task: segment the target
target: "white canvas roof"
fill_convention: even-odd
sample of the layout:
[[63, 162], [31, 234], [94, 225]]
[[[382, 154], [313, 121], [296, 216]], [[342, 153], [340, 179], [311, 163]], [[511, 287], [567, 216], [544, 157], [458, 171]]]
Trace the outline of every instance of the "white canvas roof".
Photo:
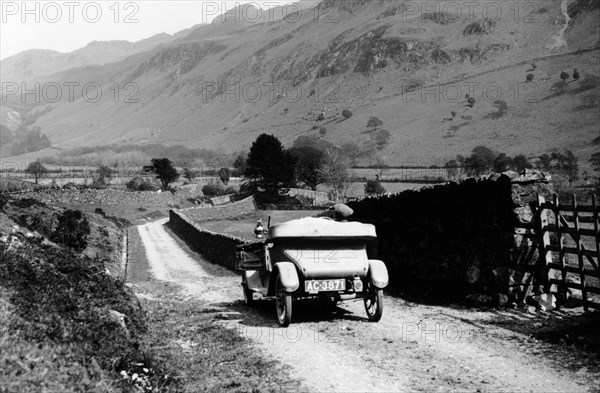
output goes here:
[[375, 227], [370, 224], [365, 224], [357, 222], [340, 222], [324, 218], [315, 218], [311, 217], [289, 221], [281, 224], [275, 225], [270, 228], [270, 238], [292, 238], [296, 237], [309, 238], [344, 238], [349, 237], [372, 238], [376, 237]]

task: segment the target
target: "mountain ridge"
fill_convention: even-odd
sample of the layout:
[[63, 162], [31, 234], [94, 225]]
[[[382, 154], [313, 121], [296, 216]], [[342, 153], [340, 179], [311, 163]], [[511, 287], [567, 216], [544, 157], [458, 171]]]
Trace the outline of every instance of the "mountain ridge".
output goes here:
[[[363, 150], [372, 144], [365, 132], [368, 117], [379, 117], [390, 134], [389, 144], [373, 154], [389, 163], [442, 160], [466, 153], [479, 143], [510, 153], [538, 154], [549, 149], [566, 147], [583, 152], [597, 133], [598, 116], [594, 111], [599, 89], [598, 51], [597, 26], [598, 8], [587, 0], [570, 2], [571, 20], [564, 30], [566, 46], [552, 47], [553, 38], [566, 24], [561, 1], [553, 0], [535, 12], [536, 23], [521, 23], [528, 13], [518, 20], [502, 19], [494, 22], [484, 18], [453, 18], [449, 14], [429, 12], [408, 16], [401, 3], [386, 0], [343, 2], [329, 0], [321, 2], [315, 11], [304, 13], [295, 23], [285, 19], [259, 23], [218, 23], [188, 29], [166, 44], [100, 68], [70, 70], [82, 75], [80, 81], [98, 80], [106, 94], [98, 103], [89, 103], [78, 94], [76, 102], [58, 102], [34, 123], [49, 134], [54, 145], [62, 148], [111, 143], [126, 144], [147, 143], [180, 144], [233, 151], [247, 148], [260, 132], [271, 131], [289, 146], [298, 136], [313, 135], [339, 145], [357, 140]], [[583, 78], [572, 82], [562, 94], [554, 94], [561, 70], [580, 69]], [[120, 99], [135, 90], [124, 85], [136, 86], [135, 102], [116, 104], [108, 89], [118, 82]], [[462, 102], [470, 84], [475, 83], [476, 106], [468, 109]], [[57, 82], [66, 81], [66, 72], [59, 72], [50, 79]], [[357, 112], [346, 121], [340, 114], [344, 108]], [[504, 101], [507, 110], [498, 111], [498, 101]], [[527, 73], [535, 76], [532, 83], [525, 82]], [[492, 87], [502, 93], [493, 100]], [[318, 135], [319, 127], [327, 128], [324, 136]], [[426, 89], [442, 89], [437, 95]], [[531, 62], [539, 63], [531, 72]], [[336, 23], [324, 23], [334, 18]]]

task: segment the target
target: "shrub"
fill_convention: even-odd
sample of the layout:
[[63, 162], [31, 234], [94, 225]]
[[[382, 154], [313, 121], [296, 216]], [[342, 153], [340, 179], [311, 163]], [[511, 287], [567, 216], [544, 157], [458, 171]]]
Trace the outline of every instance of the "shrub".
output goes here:
[[127, 188], [131, 191], [157, 191], [159, 188], [150, 180], [142, 177], [136, 176], [130, 180], [127, 184]]
[[80, 210], [67, 210], [58, 216], [58, 225], [51, 238], [54, 242], [59, 243], [72, 248], [77, 251], [83, 251], [87, 246], [87, 240], [90, 233], [90, 228], [88, 220]]
[[219, 177], [221, 181], [224, 185], [227, 185], [230, 179], [231, 175], [231, 171], [229, 168], [225, 167], [223, 167], [217, 172]]
[[95, 211], [95, 213], [100, 215], [104, 217], [106, 217], [106, 214], [102, 208], [96, 208]]
[[345, 108], [342, 112], [342, 116], [346, 119], [352, 118], [353, 114], [350, 110], [346, 109]]
[[222, 182], [218, 181], [212, 181], [202, 187], [202, 191], [205, 196], [210, 197], [215, 197], [225, 195], [234, 194], [236, 193], [236, 189], [232, 187], [226, 187]]
[[367, 180], [367, 181], [364, 187], [365, 195], [369, 196], [373, 195], [377, 195], [386, 193], [386, 192], [385, 188], [381, 185], [381, 183], [378, 179], [376, 180]]
[[535, 76], [533, 75], [535, 74], [530, 73], [526, 75], [526, 80], [527, 82], [531, 82], [533, 81]]

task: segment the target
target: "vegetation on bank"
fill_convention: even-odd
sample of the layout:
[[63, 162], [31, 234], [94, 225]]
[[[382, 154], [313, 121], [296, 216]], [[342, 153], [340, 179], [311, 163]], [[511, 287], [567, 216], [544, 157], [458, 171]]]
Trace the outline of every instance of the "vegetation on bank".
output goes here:
[[[3, 319], [0, 328], [0, 392], [33, 392], [37, 391], [68, 392], [94, 391], [99, 392], [179, 392], [190, 391], [229, 392], [263, 391], [274, 392], [298, 390], [300, 386], [277, 362], [267, 360], [253, 348], [239, 331], [224, 329], [218, 322], [218, 313], [199, 302], [179, 300], [177, 288], [149, 282], [136, 290], [152, 294], [141, 302], [119, 274], [114, 232], [116, 225], [108, 225], [107, 221], [122, 223], [120, 219], [110, 217], [101, 209], [96, 209], [96, 214], [50, 207], [33, 199], [21, 200], [0, 196], [0, 310]], [[183, 350], [180, 344], [187, 342], [200, 343]], [[133, 250], [141, 248], [140, 239], [133, 239]]]

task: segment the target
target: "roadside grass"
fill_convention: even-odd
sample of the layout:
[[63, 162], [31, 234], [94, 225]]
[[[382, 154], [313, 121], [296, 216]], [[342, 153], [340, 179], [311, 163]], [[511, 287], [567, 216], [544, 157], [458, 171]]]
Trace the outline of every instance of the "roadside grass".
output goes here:
[[177, 370], [178, 374], [177, 379], [185, 391], [194, 392], [284, 392], [305, 390], [299, 381], [292, 379], [288, 369], [277, 361], [266, 359], [264, 355], [236, 330], [228, 329], [219, 323], [219, 310], [208, 308], [204, 302], [187, 298], [179, 293], [179, 288], [170, 284], [149, 282], [135, 285], [143, 306], [148, 314], [148, 331], [145, 337], [143, 346], [151, 349], [157, 356], [157, 360], [168, 369]]
[[182, 391], [189, 392], [282, 392], [306, 390], [298, 380], [293, 380], [287, 367], [274, 360], [269, 360], [238, 331], [226, 328], [220, 323], [221, 311], [183, 294], [177, 285], [152, 280], [147, 274], [133, 273], [142, 270], [148, 270], [149, 266], [143, 245], [136, 228], [132, 227], [129, 232], [129, 251], [135, 250], [135, 259], [130, 252], [127, 276], [131, 286], [140, 300], [142, 307], [146, 312], [148, 329], [141, 343], [141, 350], [155, 354], [155, 360], [167, 370], [173, 370], [177, 373], [173, 378]]

